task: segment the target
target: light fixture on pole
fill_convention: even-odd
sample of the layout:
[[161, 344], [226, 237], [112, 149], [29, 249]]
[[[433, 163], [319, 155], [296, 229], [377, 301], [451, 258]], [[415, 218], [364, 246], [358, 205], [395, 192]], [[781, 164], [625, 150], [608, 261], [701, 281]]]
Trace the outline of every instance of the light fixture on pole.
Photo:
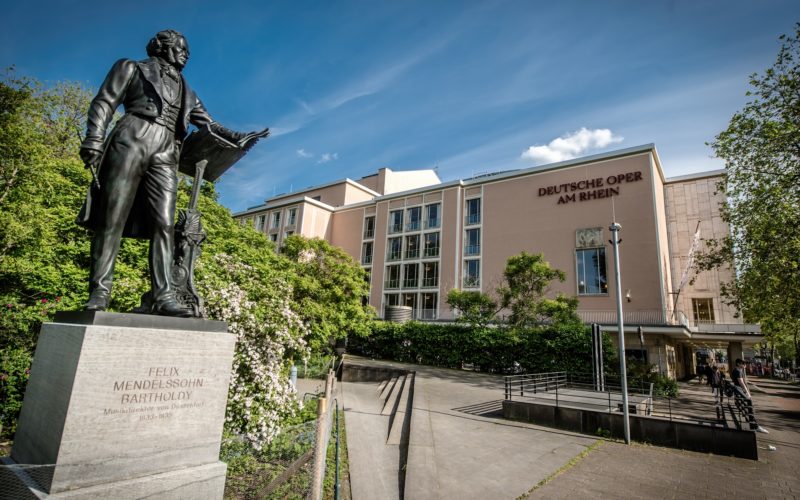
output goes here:
[[616, 294], [618, 335], [620, 366], [620, 373], [624, 426], [624, 438], [626, 444], [630, 444], [629, 409], [628, 402], [627, 377], [625, 354], [624, 325], [623, 317], [620, 269], [619, 248], [619, 244], [622, 240], [618, 238], [618, 233], [622, 226], [615, 221], [609, 228], [612, 234], [612, 238], [611, 242], [614, 250], [615, 274]]

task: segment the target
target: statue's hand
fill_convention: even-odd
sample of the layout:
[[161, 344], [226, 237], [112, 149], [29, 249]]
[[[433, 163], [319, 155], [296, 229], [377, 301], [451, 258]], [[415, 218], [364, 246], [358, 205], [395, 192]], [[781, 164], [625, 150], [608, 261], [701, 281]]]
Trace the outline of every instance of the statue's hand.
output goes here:
[[102, 157], [102, 152], [93, 149], [85, 148], [81, 148], [79, 154], [84, 163], [86, 168], [97, 167]]
[[234, 131], [227, 128], [215, 122], [211, 124], [211, 130], [217, 134], [233, 142], [237, 142], [243, 138], [247, 135], [246, 133]]

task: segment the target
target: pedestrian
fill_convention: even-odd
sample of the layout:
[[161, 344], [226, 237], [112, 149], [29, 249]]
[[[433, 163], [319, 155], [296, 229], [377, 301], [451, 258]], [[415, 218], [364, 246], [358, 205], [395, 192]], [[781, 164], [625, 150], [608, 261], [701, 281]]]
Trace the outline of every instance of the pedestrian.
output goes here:
[[715, 396], [720, 392], [722, 385], [722, 380], [724, 380], [724, 374], [720, 371], [719, 367], [715, 365], [712, 372], [710, 385], [712, 389], [712, 395]]
[[743, 410], [747, 415], [751, 430], [763, 433], [769, 432], [758, 424], [755, 417], [751, 394], [747, 385], [746, 377], [745, 364], [741, 359], [735, 359], [735, 367], [731, 375], [738, 406], [740, 401], [743, 405]]
[[706, 382], [709, 386], [712, 385], [712, 381], [713, 373], [714, 370], [711, 365], [706, 365], [705, 370]]

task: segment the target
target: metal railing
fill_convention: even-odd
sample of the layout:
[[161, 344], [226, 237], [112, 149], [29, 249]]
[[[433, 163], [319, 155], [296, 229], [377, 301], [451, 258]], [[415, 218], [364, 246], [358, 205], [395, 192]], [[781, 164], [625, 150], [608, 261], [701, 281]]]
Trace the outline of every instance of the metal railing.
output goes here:
[[418, 318], [422, 320], [435, 320], [438, 318], [437, 309], [420, 309], [419, 312]]
[[424, 225], [425, 229], [429, 229], [438, 228], [440, 227], [441, 221], [438, 217], [434, 219], [427, 219], [424, 221]]
[[366, 255], [362, 256], [362, 264], [371, 264], [373, 260], [373, 256], [370, 254], [371, 255]]
[[421, 224], [422, 223], [418, 220], [414, 221], [411, 221], [406, 224], [406, 231], [418, 231], [420, 228]]
[[415, 249], [406, 250], [405, 257], [407, 259], [414, 259], [419, 257], [419, 248], [415, 248]]
[[390, 280], [386, 280], [384, 283], [384, 288], [389, 289], [395, 288], [399, 288], [400, 279], [391, 279]]
[[[599, 392], [590, 374], [573, 374], [562, 372], [533, 374], [504, 376], [504, 399], [509, 400], [520, 400], [540, 404], [584, 409], [601, 412], [623, 412], [621, 385], [619, 377], [606, 374], [606, 384]], [[741, 428], [742, 420], [752, 423], [747, 405], [736, 398], [734, 394], [717, 396], [700, 397], [696, 395], [680, 396], [662, 396], [654, 393], [653, 384], [641, 379], [628, 379], [629, 413], [667, 419], [671, 421], [679, 421], [718, 425], [728, 427], [732, 424], [737, 428]]]
[[402, 252], [399, 250], [390, 250], [387, 254], [387, 260], [390, 261], [396, 260], [400, 260], [402, 256]]
[[374, 229], [365, 229], [364, 231], [363, 238], [366, 239], [370, 239], [374, 238]]
[[478, 277], [473, 277], [467, 276], [469, 277], [464, 277], [463, 281], [463, 285], [464, 287], [475, 288], [480, 286], [480, 278]]
[[397, 223], [395, 224], [391, 224], [389, 227], [389, 233], [399, 233], [403, 231], [403, 224], [401, 223]]
[[406, 288], [414, 288], [418, 287], [418, 279], [414, 278], [415, 279], [404, 279], [403, 282], [403, 287]]
[[431, 277], [427, 278], [424, 278], [423, 281], [422, 286], [425, 287], [437, 287], [438, 285], [438, 277]]
[[481, 220], [481, 216], [480, 212], [475, 214], [469, 214], [465, 216], [465, 225], [468, 225], [479, 224]]
[[466, 245], [464, 251], [464, 255], [467, 256], [477, 255], [480, 254], [480, 245]]
[[435, 246], [437, 247], [426, 247], [424, 250], [424, 256], [427, 257], [435, 257], [439, 256], [440, 246]]

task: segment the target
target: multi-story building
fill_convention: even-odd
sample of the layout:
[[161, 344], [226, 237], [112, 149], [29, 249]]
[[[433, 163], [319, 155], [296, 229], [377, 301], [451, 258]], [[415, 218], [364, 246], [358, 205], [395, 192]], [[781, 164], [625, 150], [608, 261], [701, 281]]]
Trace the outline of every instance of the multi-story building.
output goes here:
[[[234, 215], [237, 219], [252, 224], [279, 245], [284, 237], [293, 233], [322, 238], [350, 253], [368, 272], [371, 288], [369, 302], [382, 316], [387, 306], [411, 306], [414, 317], [421, 320], [452, 320], [455, 313], [446, 303], [447, 293], [454, 288], [492, 293], [500, 283], [507, 258], [521, 252], [542, 253], [552, 266], [566, 272], [567, 280], [553, 284], [551, 292], [579, 297], [579, 314], [588, 323], [597, 322], [615, 331], [616, 308], [609, 226], [613, 220], [621, 224], [620, 265], [627, 345], [633, 355], [644, 358], [672, 376], [684, 376], [693, 370], [696, 348], [728, 349], [729, 356], [741, 357], [742, 348], [761, 340], [757, 325], [744, 325], [720, 297], [720, 282], [730, 279], [730, 271], [687, 272], [697, 230], [702, 239], [719, 238], [728, 233], [718, 209], [722, 196], [715, 187], [722, 170], [665, 179], [655, 146], [646, 145], [527, 169], [508, 171], [442, 183], [433, 170], [395, 172], [387, 168], [356, 181], [347, 179], [268, 199], [265, 203]], [[644, 343], [636, 332], [640, 325], [646, 334]]]

